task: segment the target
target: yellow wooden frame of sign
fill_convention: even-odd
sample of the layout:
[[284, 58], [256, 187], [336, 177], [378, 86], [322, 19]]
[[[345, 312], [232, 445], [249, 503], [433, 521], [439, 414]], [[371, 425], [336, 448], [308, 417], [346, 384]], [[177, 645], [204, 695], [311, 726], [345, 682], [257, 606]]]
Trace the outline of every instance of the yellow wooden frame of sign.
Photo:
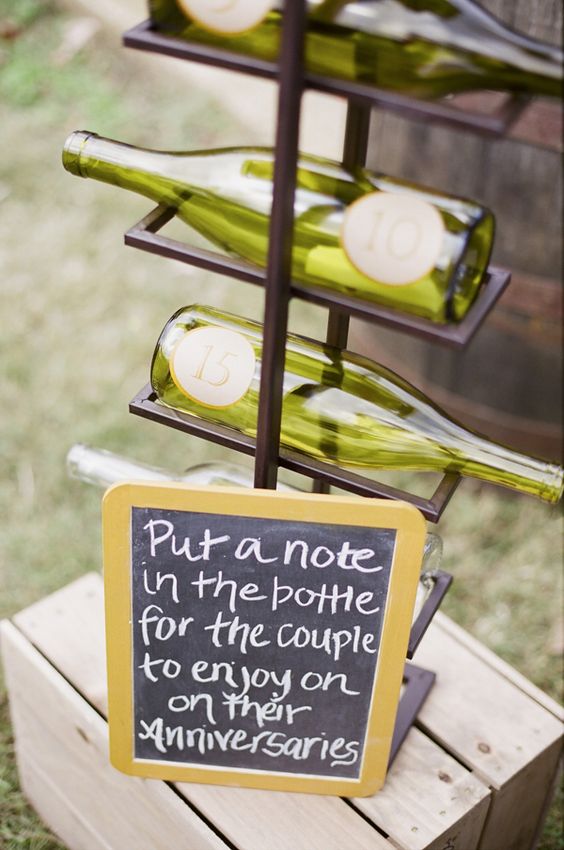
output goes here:
[[[103, 500], [104, 558], [110, 740], [110, 758], [113, 765], [127, 774], [161, 779], [323, 794], [365, 796], [375, 793], [384, 783], [393, 733], [420, 570], [426, 529], [422, 514], [408, 503], [372, 499], [217, 487], [199, 488], [181, 484], [121, 483], [109, 489]], [[131, 507], [150, 508], [318, 523], [396, 529], [397, 535], [374, 681], [371, 706], [359, 779], [347, 779], [197, 765], [134, 758], [133, 699], [132, 686]]]

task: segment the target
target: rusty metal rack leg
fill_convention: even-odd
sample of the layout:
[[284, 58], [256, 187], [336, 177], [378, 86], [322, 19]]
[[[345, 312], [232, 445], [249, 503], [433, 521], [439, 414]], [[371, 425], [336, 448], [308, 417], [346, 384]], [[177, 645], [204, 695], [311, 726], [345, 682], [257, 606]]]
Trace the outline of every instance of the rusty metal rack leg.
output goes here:
[[438, 570], [433, 577], [434, 581], [434, 585], [417, 618], [412, 625], [409, 641], [407, 654], [407, 658], [411, 660], [415, 652], [433, 619], [449, 589], [453, 580], [453, 576], [446, 572]]
[[436, 673], [412, 664], [406, 664], [404, 671], [404, 691], [400, 700], [394, 730], [388, 766], [390, 768], [428, 695], [436, 679]]

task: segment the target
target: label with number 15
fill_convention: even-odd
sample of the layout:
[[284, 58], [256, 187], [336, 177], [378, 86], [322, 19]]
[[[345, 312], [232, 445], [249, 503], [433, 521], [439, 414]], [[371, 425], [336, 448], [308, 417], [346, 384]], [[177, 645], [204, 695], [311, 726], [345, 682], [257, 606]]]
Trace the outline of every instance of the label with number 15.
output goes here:
[[176, 346], [170, 360], [172, 378], [179, 389], [195, 401], [208, 407], [221, 408], [230, 406], [240, 400], [249, 389], [255, 372], [255, 354], [251, 345], [243, 335], [227, 329], [210, 327], [202, 327], [189, 331]]

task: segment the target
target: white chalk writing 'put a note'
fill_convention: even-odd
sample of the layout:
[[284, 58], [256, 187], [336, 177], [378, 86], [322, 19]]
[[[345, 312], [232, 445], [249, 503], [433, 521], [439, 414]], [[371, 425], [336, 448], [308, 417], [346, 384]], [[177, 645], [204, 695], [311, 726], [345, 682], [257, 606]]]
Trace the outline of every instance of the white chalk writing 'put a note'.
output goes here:
[[214, 537], [210, 529], [206, 527], [202, 539], [177, 534], [173, 523], [167, 520], [160, 519], [149, 521], [144, 527], [150, 538], [150, 553], [152, 558], [156, 557], [160, 547], [165, 546], [170, 553], [176, 557], [184, 557], [188, 562], [210, 561], [212, 550], [218, 546], [222, 554], [229, 553], [236, 560], [254, 560], [260, 564], [270, 564], [281, 563], [285, 566], [298, 566], [303, 569], [313, 568], [324, 569], [334, 565], [343, 570], [357, 571], [363, 573], [374, 573], [381, 570], [382, 566], [374, 561], [376, 552], [369, 547], [354, 548], [348, 540], [343, 540], [337, 550], [325, 545], [313, 546], [306, 541], [298, 539], [286, 539], [282, 551], [259, 538], [245, 537], [239, 540], [232, 540], [230, 535], [225, 534]]

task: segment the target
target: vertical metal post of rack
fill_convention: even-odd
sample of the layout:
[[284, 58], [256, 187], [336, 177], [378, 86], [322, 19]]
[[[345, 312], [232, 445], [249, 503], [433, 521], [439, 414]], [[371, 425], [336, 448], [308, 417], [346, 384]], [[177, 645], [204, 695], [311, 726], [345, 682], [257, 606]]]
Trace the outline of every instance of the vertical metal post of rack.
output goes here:
[[276, 135], [273, 196], [265, 294], [263, 342], [255, 462], [255, 487], [274, 489], [277, 483], [283, 391], [283, 378], [290, 294], [295, 192], [298, 157], [300, 113], [304, 79], [304, 52], [306, 19], [305, 0], [293, 0], [285, 3], [279, 66], [278, 116]]
[[[365, 103], [361, 104], [348, 100], [342, 162], [345, 168], [350, 169], [365, 165], [368, 147], [371, 112], [370, 105]], [[326, 337], [327, 344], [340, 349], [345, 349], [347, 345], [350, 321], [350, 314], [331, 308], [329, 312]], [[315, 493], [330, 493], [330, 485], [319, 479], [315, 479], [311, 490]]]

